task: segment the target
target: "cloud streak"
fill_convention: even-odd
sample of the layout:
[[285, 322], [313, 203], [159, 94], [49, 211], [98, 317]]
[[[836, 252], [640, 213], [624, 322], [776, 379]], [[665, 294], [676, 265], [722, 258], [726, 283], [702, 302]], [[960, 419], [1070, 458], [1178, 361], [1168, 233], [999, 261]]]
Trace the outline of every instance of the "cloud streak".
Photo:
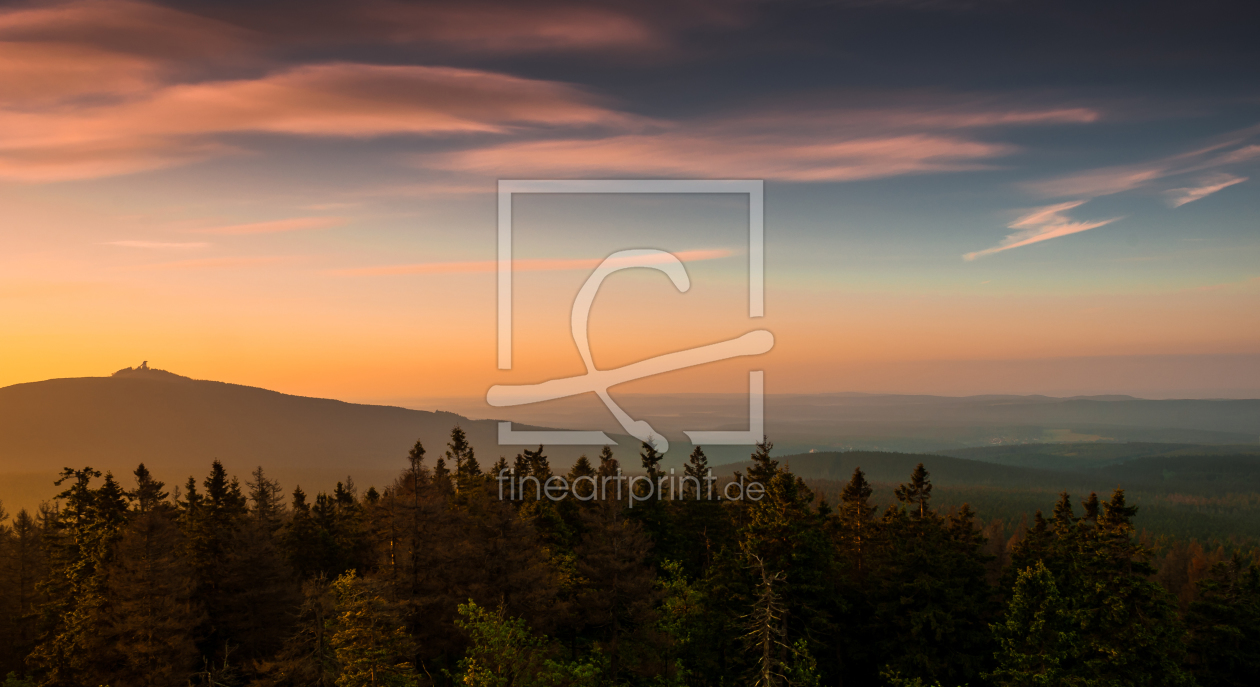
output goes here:
[[217, 135], [249, 132], [304, 136], [364, 138], [403, 134], [427, 136], [478, 133], [509, 133], [525, 127], [629, 126], [638, 119], [609, 109], [581, 90], [566, 84], [528, 79], [485, 71], [443, 67], [370, 65], [355, 63], [338, 63], [298, 67], [258, 78], [170, 86], [117, 102], [69, 108], [0, 109], [0, 177], [28, 181], [49, 181], [120, 174], [175, 165], [232, 151], [212, 138]]
[[[341, 276], [388, 276], [405, 275], [491, 273], [498, 271], [498, 263], [494, 259], [483, 261], [443, 262], [381, 266], [335, 270], [331, 273]], [[512, 265], [513, 272], [588, 270], [598, 267], [605, 260], [601, 258], [562, 259], [558, 258], [514, 259]], [[735, 253], [726, 249], [702, 249], [672, 253], [675, 257], [684, 262], [719, 259], [729, 257]], [[640, 257], [633, 264], [642, 264], [644, 258]], [[663, 257], [658, 261], [663, 263], [668, 260]]]
[[1076, 222], [1066, 216], [1066, 212], [1081, 205], [1087, 201], [1081, 200], [1042, 207], [1020, 217], [1010, 224], [1008, 228], [1018, 230], [1003, 239], [997, 246], [962, 255], [964, 259], [970, 261], [1001, 252], [1093, 229], [1114, 222], [1118, 218], [1089, 222]]
[[197, 271], [243, 269], [258, 267], [267, 267], [296, 261], [299, 258], [288, 256], [236, 256], [193, 259], [143, 265], [129, 268], [140, 271]]
[[1164, 192], [1167, 199], [1172, 207], [1178, 207], [1200, 199], [1230, 186], [1247, 181], [1248, 177], [1238, 177], [1228, 174], [1216, 174], [1206, 179], [1196, 186], [1171, 189]]
[[[1246, 143], [1257, 131], [1253, 127], [1210, 145], [1187, 152], [1140, 164], [1101, 168], [1023, 184], [1024, 188], [1042, 197], [1099, 197], [1154, 185], [1166, 178], [1188, 175], [1246, 162], [1260, 157], [1260, 145]], [[1237, 177], [1227, 174], [1219, 173], [1191, 187], [1166, 190], [1175, 200], [1185, 197], [1189, 199], [1176, 205], [1197, 200], [1238, 182], [1219, 184], [1220, 180]]]
[[192, 230], [196, 233], [223, 235], [249, 235], [278, 233], [336, 227], [345, 224], [347, 219], [339, 217], [302, 217], [260, 222], [231, 225]]
[[161, 242], [137, 240], [121, 240], [103, 243], [107, 245], [132, 248], [164, 250], [187, 250], [205, 248], [210, 246], [210, 243], [202, 242]]
[[462, 172], [544, 177], [613, 174], [676, 177], [711, 177], [716, 169], [730, 178], [761, 178], [803, 182], [844, 181], [920, 173], [987, 169], [989, 161], [1014, 150], [1005, 144], [979, 142], [948, 135], [919, 134], [809, 142], [794, 140], [794, 136], [754, 139], [685, 132], [657, 134], [629, 135], [593, 140], [566, 140], [507, 144], [428, 158], [426, 164]]

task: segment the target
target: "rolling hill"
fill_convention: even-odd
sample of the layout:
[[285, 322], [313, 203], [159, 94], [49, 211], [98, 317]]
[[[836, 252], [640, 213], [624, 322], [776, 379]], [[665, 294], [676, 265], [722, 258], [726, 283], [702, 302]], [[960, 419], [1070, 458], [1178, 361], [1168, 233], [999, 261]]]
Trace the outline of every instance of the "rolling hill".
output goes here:
[[[0, 388], [0, 500], [9, 511], [36, 505], [56, 493], [52, 477], [64, 467], [90, 467], [114, 472], [128, 486], [131, 472], [141, 462], [169, 485], [182, 484], [189, 475], [204, 476], [215, 458], [242, 479], [260, 464], [288, 490], [298, 483], [308, 490], [327, 489], [350, 474], [360, 486], [388, 484], [406, 464], [407, 451], [419, 439], [428, 450], [429, 464], [444, 451], [453, 426], [465, 428], [484, 468], [499, 458], [496, 421], [470, 420], [459, 415], [289, 395], [254, 387], [192, 379], [160, 370], [128, 368], [110, 377], [55, 379]], [[586, 447], [548, 447], [553, 464], [567, 467]], [[504, 454], [515, 455], [516, 449], [504, 447]]]

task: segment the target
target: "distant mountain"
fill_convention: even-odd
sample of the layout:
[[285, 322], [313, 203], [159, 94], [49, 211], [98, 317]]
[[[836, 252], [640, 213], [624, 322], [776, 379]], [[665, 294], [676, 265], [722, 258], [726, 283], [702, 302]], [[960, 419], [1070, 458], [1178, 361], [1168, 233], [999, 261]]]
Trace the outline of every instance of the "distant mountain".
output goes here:
[[1135, 459], [1157, 457], [1260, 455], [1260, 444], [1240, 445], [1235, 444], [1215, 445], [1137, 442], [1105, 442], [1083, 443], [1070, 443], [1021, 444], [953, 449], [934, 452], [942, 455], [1004, 465], [1063, 471], [1089, 470], [1127, 462]]
[[[765, 430], [782, 452], [869, 450], [924, 453], [981, 446], [1065, 442], [1163, 442], [1185, 444], [1260, 444], [1260, 400], [1150, 400], [1118, 395], [1062, 398], [1043, 396], [988, 395], [965, 397], [844, 393], [827, 394], [774, 394], [765, 396]], [[673, 442], [683, 440], [683, 431], [748, 428], [748, 397], [744, 394], [613, 394], [631, 417], [648, 421]], [[515, 408], [489, 408], [482, 399], [447, 399], [440, 407], [472, 417], [501, 417], [535, 425], [620, 431], [604, 407], [589, 395]], [[748, 453], [740, 447], [705, 447], [715, 465], [745, 459]]]
[[[327, 489], [350, 473], [361, 487], [386, 485], [404, 468], [408, 451], [419, 439], [428, 451], [428, 466], [445, 451], [451, 429], [458, 424], [467, 432], [484, 469], [504, 454], [511, 460], [519, 448], [498, 446], [496, 421], [472, 420], [449, 412], [431, 412], [289, 395], [254, 387], [199, 380], [144, 366], [121, 370], [110, 377], [55, 379], [0, 388], [0, 499], [9, 511], [34, 505], [55, 493], [51, 476], [65, 467], [90, 467], [112, 471], [127, 486], [131, 472], [141, 461], [170, 487], [183, 484], [190, 474], [202, 479], [215, 458], [243, 480], [259, 464], [288, 490], [300, 483], [307, 491]], [[553, 465], [563, 469], [590, 447], [547, 447]]]

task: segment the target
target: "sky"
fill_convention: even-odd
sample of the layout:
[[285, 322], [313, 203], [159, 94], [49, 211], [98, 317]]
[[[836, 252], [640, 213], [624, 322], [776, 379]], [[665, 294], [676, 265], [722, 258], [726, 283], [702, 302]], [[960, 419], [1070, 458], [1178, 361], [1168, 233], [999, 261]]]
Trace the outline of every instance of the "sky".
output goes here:
[[[491, 385], [537, 382], [585, 370], [568, 328], [572, 300], [596, 263], [618, 249], [656, 248], [680, 255], [692, 283], [682, 294], [657, 270], [626, 271], [608, 278], [592, 308], [589, 336], [596, 366], [613, 367], [765, 329], [775, 334], [773, 351], [624, 384], [618, 392], [740, 392], [751, 369], [765, 370], [767, 392], [1134, 394], [1149, 397], [1260, 397], [1260, 42], [1254, 41], [1255, 13], [1246, 3], [937, 1], [739, 2], [147, 2], [0, 3], [0, 386], [57, 377], [98, 376], [142, 362], [182, 374], [303, 394], [363, 401], [482, 396]], [[748, 317], [748, 199], [743, 196], [518, 196], [514, 204], [514, 367], [496, 369], [496, 186], [499, 179], [760, 179], [765, 187], [765, 317]]]

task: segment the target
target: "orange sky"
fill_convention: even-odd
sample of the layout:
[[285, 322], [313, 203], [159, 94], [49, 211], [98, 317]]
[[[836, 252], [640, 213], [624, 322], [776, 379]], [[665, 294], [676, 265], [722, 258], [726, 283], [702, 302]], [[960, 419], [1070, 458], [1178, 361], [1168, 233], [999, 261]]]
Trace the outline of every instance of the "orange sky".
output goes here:
[[[1260, 159], [1260, 110], [1178, 86], [1190, 108], [1161, 108], [1161, 93], [1134, 80], [1130, 96], [1105, 96], [1086, 82], [1106, 66], [1039, 65], [1058, 78], [1009, 82], [965, 60], [929, 89], [919, 77], [927, 59], [912, 47], [856, 66], [887, 72], [851, 81], [850, 54], [837, 41], [799, 42], [765, 35], [755, 7], [682, 7], [673, 12], [546, 3], [532, 9], [376, 0], [361, 6], [313, 3], [300, 23], [261, 7], [180, 7], [128, 0], [36, 4], [0, 9], [0, 385], [108, 372], [143, 361], [185, 375], [343, 399], [389, 399], [479, 395], [492, 385], [582, 372], [568, 329], [569, 305], [592, 266], [615, 250], [649, 247], [674, 251], [686, 261], [694, 286], [680, 295], [660, 273], [618, 274], [605, 285], [591, 317], [596, 363], [609, 367], [766, 328], [778, 342], [769, 354], [628, 384], [624, 391], [739, 391], [749, 369], [766, 369], [769, 392], [855, 391], [1170, 393], [1260, 393], [1254, 366], [1230, 375], [1220, 356], [1260, 356], [1260, 247], [1253, 177]], [[746, 205], [729, 199], [540, 199], [518, 207], [516, 370], [495, 369], [495, 186], [501, 178], [749, 178], [766, 180], [766, 318], [747, 318]], [[1115, 357], [1117, 376], [1097, 376], [1095, 358]], [[1017, 377], [1006, 361], [1030, 361]]]

